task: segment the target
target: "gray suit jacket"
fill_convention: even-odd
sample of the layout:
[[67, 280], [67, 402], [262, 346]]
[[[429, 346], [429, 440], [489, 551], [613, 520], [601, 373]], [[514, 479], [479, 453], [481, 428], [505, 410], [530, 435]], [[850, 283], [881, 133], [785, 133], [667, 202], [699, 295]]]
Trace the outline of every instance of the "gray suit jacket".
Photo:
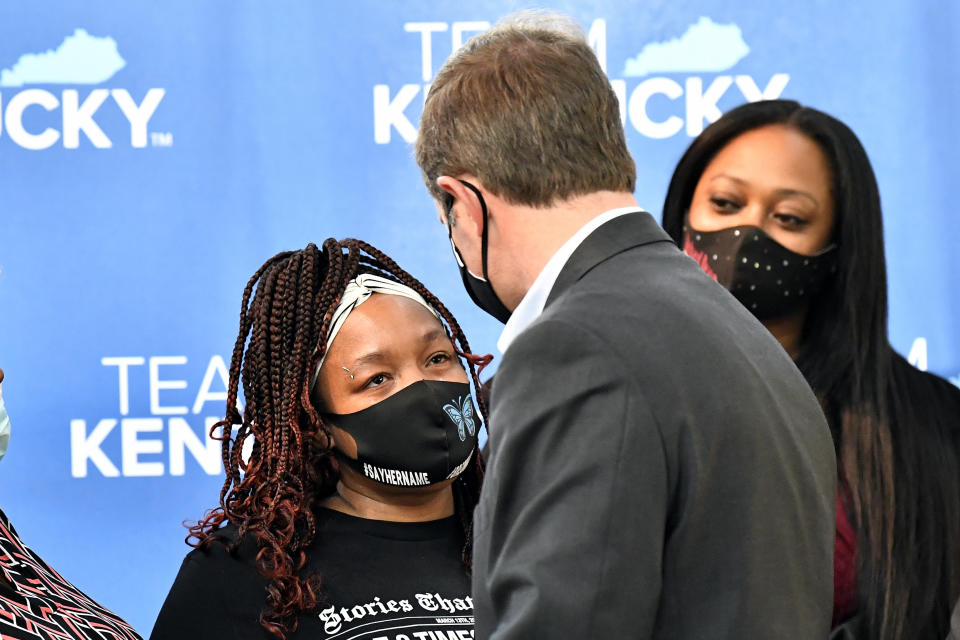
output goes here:
[[946, 640], [960, 640], [960, 600], [958, 600], [951, 617], [951, 630]]
[[832, 609], [835, 483], [835, 458], [831, 436], [817, 401], [793, 362], [768, 332], [726, 291], [682, 254], [648, 214], [630, 214], [605, 223], [586, 239], [563, 268], [541, 316], [511, 344], [496, 374], [490, 432], [491, 456], [481, 500], [475, 513], [474, 591], [477, 638], [676, 639], [816, 639], [828, 636]]

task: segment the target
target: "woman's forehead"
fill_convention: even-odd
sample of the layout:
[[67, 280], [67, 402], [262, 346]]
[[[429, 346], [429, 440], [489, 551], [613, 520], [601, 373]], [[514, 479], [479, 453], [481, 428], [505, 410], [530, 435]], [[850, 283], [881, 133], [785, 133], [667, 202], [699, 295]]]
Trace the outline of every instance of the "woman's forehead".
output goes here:
[[330, 347], [329, 359], [352, 361], [369, 353], [382, 353], [420, 347], [426, 342], [447, 337], [442, 324], [430, 311], [418, 302], [402, 296], [377, 293], [359, 305], [350, 313]]
[[762, 184], [769, 182], [795, 190], [829, 191], [832, 183], [832, 173], [827, 156], [817, 142], [804, 133], [780, 124], [775, 124], [752, 129], [738, 135], [721, 148], [705, 168], [701, 180], [719, 172], [730, 172], [732, 176], [746, 181], [750, 184]]

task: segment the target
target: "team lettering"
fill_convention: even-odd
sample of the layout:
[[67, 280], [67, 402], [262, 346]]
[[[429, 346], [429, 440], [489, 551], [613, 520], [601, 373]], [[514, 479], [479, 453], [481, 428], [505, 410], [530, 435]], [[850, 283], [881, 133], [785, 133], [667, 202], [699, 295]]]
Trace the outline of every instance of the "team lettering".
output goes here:
[[[682, 77], [656, 76], [637, 81], [611, 77], [611, 85], [619, 101], [621, 120], [643, 136], [654, 139], [669, 138], [684, 132], [691, 137], [699, 135], [707, 125], [717, 120], [722, 114], [721, 102], [728, 95], [727, 101], [737, 105], [743, 100], [750, 102], [780, 98], [791, 78], [788, 73], [773, 73], [762, 86], [749, 74]], [[452, 35], [451, 52], [457, 51], [470, 34], [490, 28], [487, 22], [410, 22], [403, 25], [406, 32], [419, 34], [421, 54], [421, 82], [397, 85], [377, 84], [373, 88], [374, 138], [376, 144], [389, 144], [398, 135], [407, 144], [415, 142], [417, 134], [415, 123], [419, 117], [419, 110], [429, 91], [433, 77], [433, 69], [438, 59], [434, 47], [441, 39], [432, 37], [449, 31]], [[595, 19], [589, 29], [588, 42], [596, 53], [602, 69], [606, 72], [607, 31], [605, 19]], [[732, 97], [734, 86], [738, 95]]]

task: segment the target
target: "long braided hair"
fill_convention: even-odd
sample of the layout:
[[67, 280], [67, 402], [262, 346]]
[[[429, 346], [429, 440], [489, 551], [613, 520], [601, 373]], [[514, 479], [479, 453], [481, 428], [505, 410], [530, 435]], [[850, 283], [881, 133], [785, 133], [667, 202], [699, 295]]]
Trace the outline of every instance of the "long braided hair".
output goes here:
[[[476, 389], [480, 390], [479, 372], [492, 357], [474, 355], [456, 319], [430, 291], [383, 253], [360, 239], [325, 240], [322, 250], [312, 243], [302, 250], [280, 253], [266, 262], [250, 279], [243, 292], [238, 335], [231, 360], [225, 418], [212, 427], [210, 436], [222, 441], [222, 456], [226, 477], [220, 493], [220, 505], [189, 529], [187, 544], [204, 549], [216, 540], [232, 551], [248, 535], [257, 543], [256, 570], [271, 581], [259, 623], [281, 640], [298, 628], [298, 614], [316, 609], [322, 600], [322, 581], [319, 575], [301, 576], [307, 549], [317, 538], [317, 511], [322, 500], [334, 493], [339, 476], [333, 457], [333, 440], [329, 428], [311, 400], [311, 376], [324, 354], [331, 319], [349, 281], [362, 273], [372, 273], [401, 282], [421, 294], [443, 317], [456, 352], [465, 360]], [[472, 514], [478, 500], [483, 474], [483, 461], [478, 451], [453, 486], [456, 510], [464, 535], [462, 559], [466, 572], [470, 572], [472, 548]], [[229, 522], [238, 529], [235, 539], [218, 531]], [[485, 424], [488, 410], [482, 394], [475, 396]], [[244, 462], [243, 445], [253, 437], [250, 459]], [[237, 403], [241, 380], [245, 402], [242, 415]]]

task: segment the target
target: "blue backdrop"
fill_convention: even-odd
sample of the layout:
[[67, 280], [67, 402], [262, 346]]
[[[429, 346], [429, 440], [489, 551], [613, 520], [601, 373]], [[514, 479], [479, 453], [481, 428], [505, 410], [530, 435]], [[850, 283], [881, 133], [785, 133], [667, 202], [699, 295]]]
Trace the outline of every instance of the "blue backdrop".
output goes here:
[[[419, 1], [131, 2], [59, 1], [0, 4], [0, 364], [8, 374], [3, 393], [14, 424], [10, 452], [0, 464], [0, 503], [26, 541], [62, 573], [147, 634], [184, 553], [182, 520], [195, 519], [215, 503], [222, 476], [216, 447], [204, 442], [205, 424], [223, 415], [224, 365], [236, 334], [240, 295], [247, 278], [270, 254], [329, 237], [357, 236], [374, 243], [423, 280], [453, 309], [478, 352], [494, 352], [500, 325], [474, 308], [462, 289], [449, 248], [410, 152], [426, 86], [451, 50], [501, 15], [524, 6], [514, 2], [482, 0], [469, 4]], [[759, 97], [793, 97], [842, 118], [861, 136], [878, 174], [884, 204], [891, 300], [890, 328], [895, 346], [919, 365], [960, 381], [960, 268], [956, 206], [960, 97], [960, 10], [950, 1], [856, 3], [657, 0], [555, 2], [584, 25], [622, 100], [628, 140], [638, 165], [637, 197], [658, 216], [672, 168], [692, 137], [724, 110]]]

